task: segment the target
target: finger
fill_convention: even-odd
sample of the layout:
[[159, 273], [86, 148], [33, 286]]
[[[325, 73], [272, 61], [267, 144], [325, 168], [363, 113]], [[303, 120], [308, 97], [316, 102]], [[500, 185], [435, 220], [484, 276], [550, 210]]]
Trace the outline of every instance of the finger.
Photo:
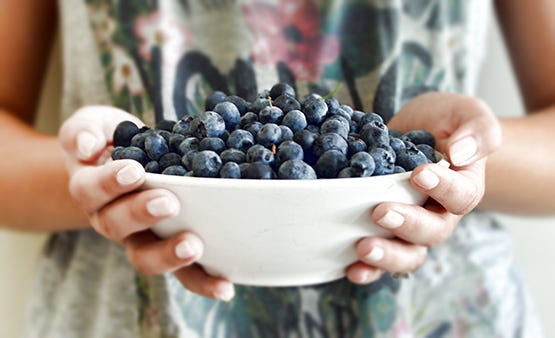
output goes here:
[[356, 284], [368, 284], [378, 280], [381, 276], [383, 274], [383, 270], [372, 267], [359, 261], [357, 261], [347, 268], [346, 275], [348, 279], [352, 282]]
[[501, 144], [501, 130], [499, 122], [487, 104], [481, 100], [470, 97], [460, 96], [459, 99], [454, 101], [453, 108], [453, 113], [460, 118], [458, 125], [453, 133], [446, 141], [445, 150], [452, 164], [456, 166], [464, 166], [483, 158], [498, 148]]
[[439, 203], [449, 212], [459, 215], [463, 215], [469, 212], [477, 206], [484, 194], [484, 176], [485, 159], [480, 161], [460, 170], [456, 171], [437, 164], [428, 164], [422, 165], [416, 168], [411, 175], [410, 180], [415, 187], [429, 196]]
[[388, 239], [376, 237], [367, 237], [357, 243], [356, 251], [358, 257], [362, 262], [379, 269], [392, 273], [410, 273], [414, 271], [423, 264], [427, 255], [427, 247], [416, 245], [397, 239]]
[[141, 274], [145, 275], [160, 274], [171, 271], [190, 265], [200, 258], [203, 252], [204, 247], [202, 242], [199, 237], [189, 232], [184, 232], [175, 236], [165, 239], [161, 239], [150, 231], [144, 231], [126, 238], [123, 242], [126, 248], [129, 259], [134, 266]]
[[76, 200], [83, 210], [89, 213], [95, 212], [103, 206], [114, 199], [124, 194], [134, 190], [142, 185], [145, 179], [145, 172], [143, 167], [138, 162], [131, 160], [118, 160], [106, 164], [102, 166], [87, 166], [83, 167], [77, 171], [71, 176], [69, 188], [71, 196]]
[[431, 247], [443, 242], [451, 235], [460, 217], [448, 212], [432, 200], [422, 207], [414, 205], [386, 202], [379, 205], [374, 208], [372, 215], [374, 222], [396, 236], [408, 242], [420, 245]]
[[174, 274], [179, 281], [189, 290], [197, 294], [207, 297], [228, 301], [232, 299], [235, 294], [233, 284], [225, 279], [208, 275], [200, 265], [196, 264], [175, 271]]
[[160, 189], [151, 189], [140, 192], [128, 194], [110, 203], [101, 209], [91, 220], [91, 225], [100, 233], [113, 241], [120, 242], [131, 234], [149, 229], [152, 225], [164, 219], [177, 215], [180, 207], [177, 198], [173, 194], [166, 190]]
[[89, 162], [95, 160], [101, 155], [103, 150], [107, 145], [112, 143], [113, 133], [117, 125], [124, 120], [130, 120], [140, 127], [144, 125], [140, 120], [124, 111], [114, 107], [106, 106], [88, 106], [80, 109], [67, 120], [65, 121], [60, 130], [59, 137], [63, 148], [72, 156], [80, 160]]

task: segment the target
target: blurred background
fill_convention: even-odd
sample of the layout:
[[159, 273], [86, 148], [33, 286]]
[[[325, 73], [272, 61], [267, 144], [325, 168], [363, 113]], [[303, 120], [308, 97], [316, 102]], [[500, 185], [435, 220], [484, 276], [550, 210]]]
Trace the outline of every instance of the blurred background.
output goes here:
[[[513, 238], [517, 265], [527, 282], [544, 328], [546, 337], [555, 337], [555, 322], [550, 321], [551, 307], [555, 298], [555, 270], [550, 259], [555, 256], [555, 247], [552, 243], [552, 238], [555, 238], [555, 218], [522, 218], [499, 215], [500, 219], [510, 230]], [[26, 300], [32, 280], [34, 264], [45, 239], [44, 235], [16, 233], [0, 230], [0, 309], [0, 337], [12, 338], [20, 337]], [[520, 116], [523, 112], [523, 108], [502, 40], [494, 21], [491, 26], [488, 44], [488, 56], [485, 61], [477, 94], [488, 102], [500, 116]], [[60, 90], [60, 56], [59, 43], [54, 51], [43, 95], [39, 118], [37, 122], [38, 129], [55, 134], [57, 121], [48, 121], [44, 118], [45, 112], [58, 111], [58, 101]]]

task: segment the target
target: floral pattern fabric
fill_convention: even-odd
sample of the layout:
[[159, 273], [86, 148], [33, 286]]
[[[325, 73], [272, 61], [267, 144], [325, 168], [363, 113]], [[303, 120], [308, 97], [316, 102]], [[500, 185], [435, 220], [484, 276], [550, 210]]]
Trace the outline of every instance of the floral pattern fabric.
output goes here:
[[[433, 90], [471, 93], [480, 59], [480, 30], [488, 14], [489, 3], [483, 0], [198, 0], [147, 0], [143, 1], [105, 0], [86, 0], [90, 25], [94, 36], [107, 90], [114, 105], [133, 113], [151, 125], [164, 118], [175, 119], [203, 110], [205, 96], [216, 89], [249, 99], [278, 81], [290, 83], [302, 95], [310, 92], [329, 93], [340, 83], [344, 84], [336, 95], [340, 100], [364, 111], [375, 111], [387, 120], [406, 102], [418, 94]], [[162, 277], [135, 276], [138, 303], [137, 324], [142, 337], [514, 337], [537, 337], [538, 331], [522, 284], [512, 266], [509, 239], [503, 230], [486, 214], [476, 212], [466, 217], [449, 241], [431, 250], [428, 260], [409, 280], [397, 280], [386, 274], [378, 281], [366, 286], [357, 286], [343, 279], [321, 285], [281, 288], [236, 286], [236, 297], [228, 303], [211, 300], [188, 292], [169, 274]]]

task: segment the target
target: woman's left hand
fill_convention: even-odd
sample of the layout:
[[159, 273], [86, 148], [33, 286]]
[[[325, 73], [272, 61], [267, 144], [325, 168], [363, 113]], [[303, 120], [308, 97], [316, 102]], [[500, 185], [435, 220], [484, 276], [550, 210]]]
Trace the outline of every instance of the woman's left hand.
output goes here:
[[436, 150], [446, 155], [451, 168], [437, 164], [425, 164], [416, 168], [411, 175], [410, 182], [417, 189], [430, 197], [423, 206], [389, 202], [381, 203], [372, 210], [372, 217], [375, 223], [392, 233], [395, 237], [391, 238], [369, 237], [360, 240], [357, 244], [356, 250], [359, 260], [347, 268], [347, 276], [352, 282], [362, 284], [373, 282], [386, 272], [396, 275], [403, 275], [412, 272], [424, 263], [428, 248], [439, 244], [449, 238], [461, 218], [475, 208], [484, 194], [486, 156], [501, 145], [501, 129], [497, 120], [487, 105], [478, 99], [457, 94], [439, 93], [428, 93], [415, 98], [405, 105], [391, 120], [387, 127], [405, 132], [410, 130], [423, 129], [432, 133], [436, 139]]

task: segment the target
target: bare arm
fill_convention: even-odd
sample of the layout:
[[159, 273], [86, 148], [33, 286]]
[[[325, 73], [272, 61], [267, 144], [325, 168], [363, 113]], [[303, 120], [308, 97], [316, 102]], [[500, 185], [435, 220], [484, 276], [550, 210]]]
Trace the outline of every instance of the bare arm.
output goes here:
[[529, 214], [542, 215], [555, 214], [555, 158], [552, 147], [555, 142], [555, 78], [555, 16], [555, 2], [548, 0], [538, 0], [525, 3], [517, 0], [496, 0], [496, 9], [502, 29], [528, 113], [526, 117], [502, 120], [503, 136], [502, 148], [488, 158], [487, 170], [486, 191], [481, 206], [489, 209], [518, 214]]
[[73, 201], [68, 191], [68, 174], [64, 165], [62, 149], [56, 137], [41, 134], [32, 129], [31, 125], [34, 119], [49, 53], [56, 28], [57, 14], [56, 1], [50, 0], [37, 1], [31, 0], [2, 0], [0, 4], [0, 81], [0, 157], [2, 161], [0, 168], [0, 226], [7, 226], [20, 230], [37, 230], [56, 231], [87, 226], [86, 218]]

